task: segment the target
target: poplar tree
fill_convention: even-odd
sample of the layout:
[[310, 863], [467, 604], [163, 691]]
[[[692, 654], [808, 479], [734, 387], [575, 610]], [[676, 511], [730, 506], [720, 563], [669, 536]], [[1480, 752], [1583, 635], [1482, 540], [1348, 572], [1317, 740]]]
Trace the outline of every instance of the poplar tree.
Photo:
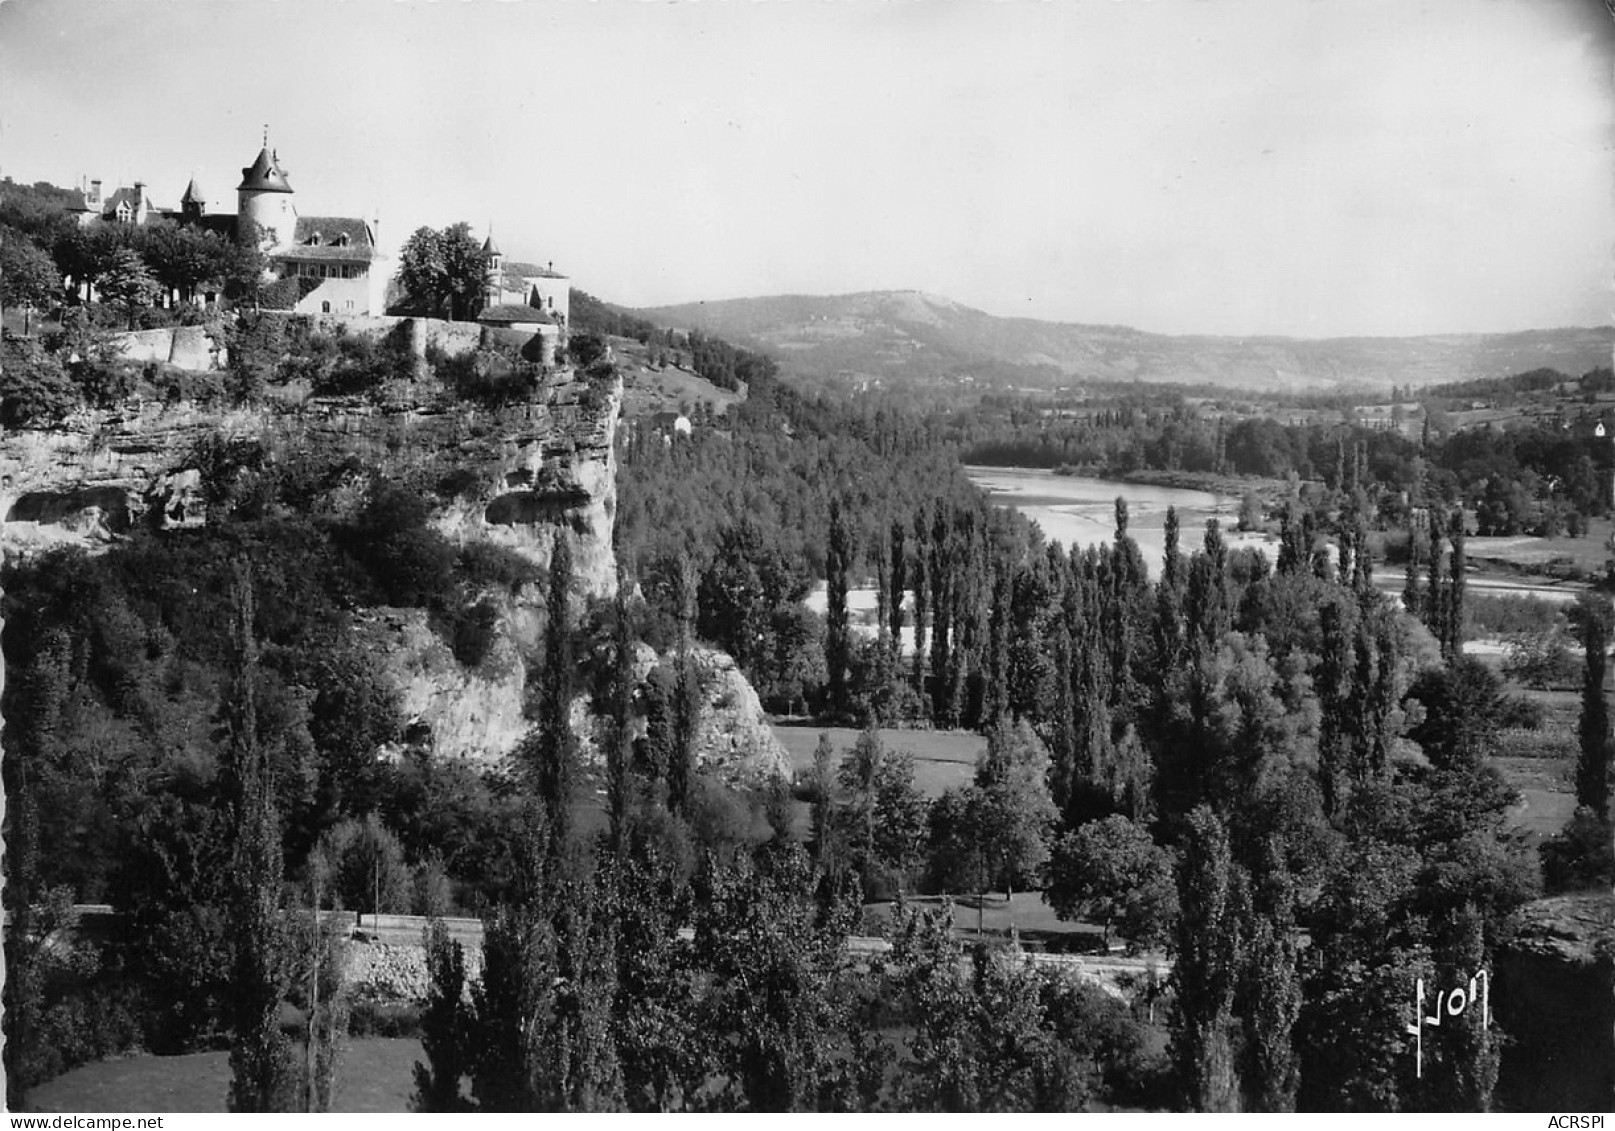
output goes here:
[[442, 918], [430, 918], [422, 934], [428, 977], [428, 992], [421, 1018], [421, 1041], [426, 1063], [416, 1062], [413, 1069], [415, 1088], [411, 1101], [412, 1111], [433, 1113], [470, 1111], [470, 1105], [461, 1094], [461, 1078], [470, 1071], [470, 1019], [464, 995], [467, 978], [463, 945], [452, 939]]
[[700, 709], [700, 680], [693, 651], [693, 623], [695, 612], [695, 591], [693, 569], [687, 557], [680, 556], [678, 589], [679, 627], [671, 719], [671, 732], [667, 764], [668, 808], [676, 815], [682, 816], [686, 812], [697, 764], [696, 740]]
[[1071, 637], [1065, 622], [1056, 622], [1054, 641], [1054, 698], [1049, 729], [1051, 766], [1050, 781], [1051, 795], [1057, 810], [1064, 817], [1068, 817], [1076, 778], [1076, 714], [1074, 698]]
[[569, 839], [571, 824], [571, 800], [576, 774], [576, 740], [570, 722], [574, 669], [571, 645], [571, 618], [572, 556], [568, 539], [558, 532], [550, 561], [544, 658], [540, 686], [539, 715], [534, 736], [525, 742], [523, 753], [534, 774], [536, 789], [545, 811], [552, 855], [559, 855]]
[[1450, 662], [1452, 658], [1447, 650], [1448, 634], [1446, 620], [1450, 605], [1443, 576], [1443, 538], [1438, 521], [1433, 514], [1430, 519], [1429, 557], [1426, 590], [1423, 603], [1425, 623], [1437, 640], [1442, 649], [1443, 657]]
[[836, 839], [834, 824], [834, 793], [836, 778], [836, 756], [828, 731], [820, 734], [814, 753], [811, 783], [809, 848], [815, 867], [827, 873], [832, 871], [835, 857]]
[[232, 597], [227, 676], [221, 713], [224, 737], [224, 780], [234, 828], [233, 878], [234, 952], [231, 992], [232, 1038], [229, 1110], [239, 1112], [283, 1111], [292, 1107], [293, 1074], [289, 1044], [279, 1028], [279, 1013], [291, 979], [281, 901], [283, 859], [271, 764], [258, 732], [257, 695], [258, 678], [251, 565], [239, 558], [232, 566]]
[[1201, 804], [1188, 814], [1178, 878], [1180, 913], [1177, 926], [1171, 980], [1177, 994], [1177, 1009], [1171, 1037], [1171, 1054], [1188, 1110], [1226, 1113], [1238, 1109], [1238, 1087], [1230, 1038], [1233, 1000], [1239, 973], [1240, 944], [1231, 855], [1224, 824], [1210, 808]]
[[1318, 776], [1325, 814], [1333, 819], [1343, 806], [1351, 776], [1350, 759], [1354, 717], [1354, 659], [1353, 636], [1348, 632], [1339, 603], [1330, 600], [1321, 606], [1320, 615], [1323, 649], [1317, 682], [1320, 711], [1318, 742]]
[[844, 716], [849, 708], [847, 676], [851, 658], [850, 631], [847, 608], [848, 574], [852, 552], [851, 534], [846, 524], [840, 499], [831, 499], [828, 543], [826, 556], [827, 610], [825, 649], [828, 678], [829, 709], [832, 716]]
[[483, 972], [472, 990], [470, 1033], [472, 1092], [481, 1110], [499, 1112], [610, 1111], [622, 1105], [622, 1079], [610, 1022], [615, 989], [616, 937], [605, 915], [607, 902], [591, 880], [563, 881], [550, 846], [556, 842], [541, 805], [528, 806], [515, 849], [516, 875], [512, 899], [484, 916]]
[[1183, 644], [1182, 601], [1183, 561], [1179, 546], [1180, 531], [1178, 518], [1175, 507], [1169, 507], [1165, 517], [1162, 579], [1157, 587], [1156, 629], [1157, 647], [1162, 669], [1169, 669], [1176, 666], [1181, 659]]
[[1465, 521], [1462, 506], [1455, 510], [1450, 519], [1449, 534], [1451, 545], [1449, 576], [1446, 592], [1447, 608], [1445, 620], [1446, 637], [1443, 650], [1450, 658], [1461, 654], [1465, 631], [1466, 560], [1465, 551]]
[[620, 579], [614, 605], [610, 732], [606, 752], [607, 804], [610, 821], [610, 839], [613, 852], [620, 855], [626, 849], [626, 822], [631, 790], [631, 768], [633, 752], [634, 645], [625, 579]]
[[1402, 600], [1403, 605], [1408, 613], [1422, 621], [1425, 615], [1425, 597], [1420, 582], [1420, 573], [1421, 525], [1416, 511], [1409, 521], [1408, 534], [1408, 551]]
[[929, 587], [927, 564], [930, 551], [928, 508], [923, 504], [914, 517], [914, 551], [912, 557], [912, 585], [914, 597], [914, 633], [913, 684], [915, 693], [922, 705], [929, 703], [926, 691], [927, 622]]
[[945, 724], [950, 715], [951, 687], [949, 664], [953, 643], [951, 636], [956, 629], [953, 618], [954, 590], [958, 582], [954, 572], [956, 568], [957, 544], [945, 507], [939, 505], [932, 525], [930, 578], [933, 627], [931, 638], [929, 671], [932, 684], [932, 707], [934, 720]]
[[[1417, 1089], [1422, 1108], [1433, 1112], [1489, 1112], [1500, 1066], [1500, 1049], [1494, 1026], [1487, 1023], [1486, 1011], [1481, 1000], [1468, 1001], [1462, 1015], [1442, 1017], [1440, 1029], [1432, 1029], [1426, 1039], [1424, 1073]], [[1472, 903], [1466, 903], [1438, 925], [1434, 985], [1445, 989], [1465, 987], [1477, 971], [1487, 965], [1484, 919]]]
[[1265, 846], [1262, 863], [1252, 883], [1245, 917], [1241, 1014], [1244, 1030], [1242, 1078], [1247, 1109], [1260, 1112], [1294, 1112], [1301, 1074], [1292, 1036], [1303, 998], [1298, 970], [1299, 946], [1294, 914], [1295, 888], [1279, 843], [1271, 840]]
[[1010, 628], [1012, 593], [1012, 583], [1008, 564], [1000, 560], [993, 569], [993, 582], [990, 612], [987, 664], [981, 722], [991, 728], [1007, 717], [1010, 702], [1009, 677]]
[[898, 519], [890, 524], [890, 548], [889, 552], [890, 570], [890, 605], [889, 616], [891, 645], [894, 656], [900, 656], [902, 648], [901, 634], [904, 622], [903, 604], [905, 591], [908, 584], [908, 555], [906, 543], [906, 525]]
[[1608, 605], [1603, 599], [1589, 596], [1583, 598], [1577, 611], [1585, 653], [1585, 675], [1579, 727], [1579, 753], [1576, 771], [1576, 796], [1578, 805], [1588, 808], [1602, 821], [1608, 821], [1609, 815], [1611, 754], [1610, 723], [1605, 687], [1610, 620]]

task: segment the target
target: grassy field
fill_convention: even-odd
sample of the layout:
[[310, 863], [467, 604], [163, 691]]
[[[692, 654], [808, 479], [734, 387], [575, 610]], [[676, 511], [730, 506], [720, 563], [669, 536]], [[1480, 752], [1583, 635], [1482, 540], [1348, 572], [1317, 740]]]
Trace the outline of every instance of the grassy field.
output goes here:
[[1535, 703], [1544, 711], [1541, 725], [1535, 731], [1504, 731], [1501, 755], [1490, 760], [1508, 784], [1521, 793], [1521, 801], [1511, 815], [1513, 822], [1529, 833], [1534, 844], [1561, 831], [1575, 810], [1573, 775], [1578, 746], [1577, 733], [1581, 703], [1580, 691], [1564, 690], [1530, 690], [1511, 686], [1509, 691]]
[[[951, 896], [954, 925], [960, 936], [968, 940], [974, 937], [980, 921], [981, 930], [989, 937], [1007, 938], [1014, 930], [1023, 943], [1054, 951], [1087, 953], [1102, 950], [1102, 930], [1095, 924], [1059, 920], [1038, 892], [1017, 892], [1008, 900], [1000, 893], [989, 893], [980, 903], [973, 894]], [[890, 915], [892, 904], [872, 902], [864, 907], [864, 934], [879, 935]], [[919, 896], [908, 899], [911, 904], [927, 908], [939, 907], [944, 901], [941, 896]]]
[[1511, 537], [1473, 537], [1466, 541], [1466, 552], [1472, 563], [1496, 563], [1507, 568], [1534, 573], [1553, 573], [1555, 565], [1564, 565], [1589, 573], [1602, 573], [1607, 560], [1612, 557], [1608, 541], [1615, 528], [1615, 520], [1603, 516], [1589, 519], [1587, 534], [1579, 539], [1565, 536], [1549, 538], [1527, 536]]
[[633, 419], [665, 411], [678, 411], [681, 405], [695, 406], [710, 403], [717, 414], [724, 415], [730, 406], [744, 399], [744, 394], [718, 388], [689, 370], [668, 366], [658, 369], [650, 367], [646, 347], [630, 339], [613, 337], [610, 341], [624, 377], [624, 396], [623, 413], [626, 418]]
[[[23, 1111], [53, 1113], [98, 1111], [158, 1113], [225, 1113], [230, 1074], [227, 1051], [168, 1057], [140, 1055], [85, 1065], [31, 1091]], [[412, 1065], [425, 1057], [419, 1040], [365, 1037], [350, 1043], [339, 1066], [335, 1111], [346, 1113], [406, 1113], [413, 1086]]]
[[[973, 777], [976, 760], [985, 749], [986, 739], [975, 732], [886, 729], [879, 731], [885, 749], [906, 752], [914, 756], [916, 784], [928, 799], [935, 799], [948, 789], [968, 786]], [[852, 728], [776, 725], [771, 729], [788, 751], [793, 772], [801, 777], [812, 769], [814, 753], [821, 734], [828, 733], [838, 756], [843, 759], [850, 753], [861, 732]]]

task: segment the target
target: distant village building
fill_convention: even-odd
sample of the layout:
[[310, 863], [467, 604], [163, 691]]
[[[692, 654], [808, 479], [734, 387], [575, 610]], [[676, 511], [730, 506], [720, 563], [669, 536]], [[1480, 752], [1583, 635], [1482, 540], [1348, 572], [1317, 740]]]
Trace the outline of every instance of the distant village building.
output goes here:
[[101, 180], [90, 180], [70, 209], [84, 225], [97, 219], [142, 226], [155, 216], [217, 233], [241, 245], [256, 242], [268, 258], [270, 274], [278, 278], [307, 280], [293, 309], [296, 313], [374, 315], [384, 313], [386, 288], [391, 273], [377, 237], [378, 220], [338, 216], [299, 216], [294, 199], [294, 192], [274, 150], [269, 147], [266, 133], [264, 146], [252, 164], [242, 169], [235, 214], [208, 212], [207, 201], [194, 176], [187, 185], [177, 210], [159, 208], [147, 195], [143, 181], [103, 196]]
[[681, 412], [661, 411], [652, 415], [651, 420], [652, 426], [662, 437], [665, 444], [670, 444], [675, 436], [690, 436], [693, 432], [693, 423], [689, 416]]

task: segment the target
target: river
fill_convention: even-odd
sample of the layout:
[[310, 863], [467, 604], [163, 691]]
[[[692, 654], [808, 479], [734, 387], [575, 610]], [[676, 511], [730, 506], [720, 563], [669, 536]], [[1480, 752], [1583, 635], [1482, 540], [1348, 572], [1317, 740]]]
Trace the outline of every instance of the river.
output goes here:
[[1277, 538], [1256, 533], [1240, 534], [1234, 530], [1241, 499], [1220, 493], [1055, 474], [1048, 470], [967, 466], [966, 475], [998, 505], [1013, 507], [1037, 523], [1047, 540], [1060, 543], [1068, 549], [1114, 542], [1116, 498], [1126, 498], [1129, 512], [1129, 534], [1138, 545], [1152, 577], [1158, 576], [1165, 553], [1164, 527], [1167, 508], [1176, 508], [1180, 526], [1180, 551], [1187, 555], [1202, 547], [1207, 519], [1218, 518], [1229, 547], [1247, 545], [1265, 548], [1271, 560], [1277, 553]]
[[[967, 475], [995, 504], [1013, 507], [1037, 523], [1046, 538], [1070, 548], [1113, 542], [1115, 531], [1114, 503], [1118, 496], [1128, 500], [1130, 535], [1138, 545], [1153, 579], [1157, 577], [1164, 557], [1164, 525], [1167, 508], [1176, 507], [1180, 525], [1180, 551], [1188, 556], [1202, 547], [1206, 520], [1219, 518], [1227, 546], [1252, 546], [1266, 550], [1270, 563], [1277, 562], [1278, 536], [1258, 533], [1240, 534], [1235, 529], [1240, 499], [1236, 496], [1206, 491], [1061, 475], [1049, 470], [966, 466]], [[1467, 584], [1474, 594], [1532, 596], [1557, 603], [1573, 601], [1584, 586], [1471, 573]], [[1398, 596], [1404, 584], [1400, 567], [1389, 571], [1382, 567], [1376, 573], [1376, 584], [1384, 591]]]

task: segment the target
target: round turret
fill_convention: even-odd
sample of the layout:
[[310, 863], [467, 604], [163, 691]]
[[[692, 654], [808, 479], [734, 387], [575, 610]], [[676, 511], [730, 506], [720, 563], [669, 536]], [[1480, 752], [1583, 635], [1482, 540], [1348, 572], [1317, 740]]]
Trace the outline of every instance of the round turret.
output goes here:
[[278, 155], [268, 147], [267, 142], [253, 164], [242, 169], [242, 180], [238, 188], [238, 237], [245, 240], [249, 232], [256, 232], [261, 245], [274, 246], [292, 238], [295, 226], [296, 213], [292, 198], [293, 190], [278, 162]]
[[181, 199], [181, 213], [183, 218], [187, 220], [198, 220], [206, 213], [206, 200], [193, 174]]
[[482, 249], [485, 264], [484, 273], [484, 306], [495, 306], [501, 302], [503, 289], [503, 257], [493, 238], [490, 224], [490, 230]]

